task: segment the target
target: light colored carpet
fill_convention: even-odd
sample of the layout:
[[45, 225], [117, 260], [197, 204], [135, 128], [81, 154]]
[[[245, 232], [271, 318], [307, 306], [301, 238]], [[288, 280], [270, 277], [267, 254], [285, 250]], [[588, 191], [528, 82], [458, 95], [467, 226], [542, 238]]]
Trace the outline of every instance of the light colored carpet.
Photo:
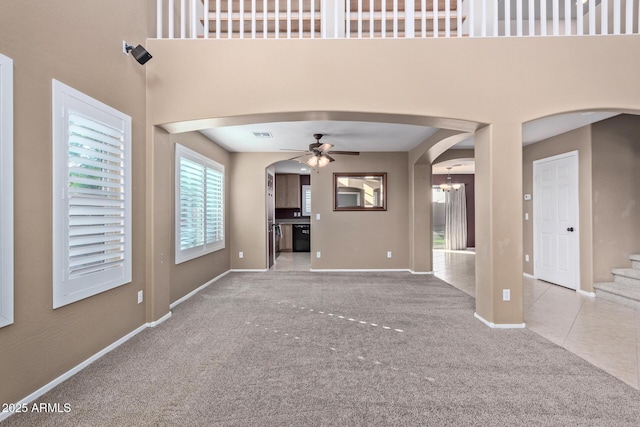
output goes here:
[[146, 330], [38, 400], [71, 404], [70, 414], [18, 414], [5, 421], [6, 426], [130, 426], [276, 426], [390, 426], [453, 425], [512, 426], [517, 425], [640, 426], [640, 392], [528, 330], [492, 330], [473, 318], [474, 299], [432, 276], [414, 276], [403, 273], [365, 274], [353, 273], [266, 272], [230, 274], [174, 309], [172, 318], [156, 328]]

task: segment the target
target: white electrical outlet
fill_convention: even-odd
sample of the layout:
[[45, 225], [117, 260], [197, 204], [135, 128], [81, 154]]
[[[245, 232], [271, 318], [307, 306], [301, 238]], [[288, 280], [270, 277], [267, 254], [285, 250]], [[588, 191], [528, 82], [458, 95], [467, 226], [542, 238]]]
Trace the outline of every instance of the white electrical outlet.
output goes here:
[[529, 220], [529, 214], [527, 213], [525, 213], [525, 220]]
[[321, 215], [320, 213], [316, 213], [316, 220], [320, 220], [321, 219]]
[[387, 251], [387, 258], [392, 258], [392, 253], [391, 251]]
[[143, 290], [139, 290], [141, 291], [138, 291], [137, 299], [137, 303], [140, 304], [143, 302]]
[[320, 259], [321, 257], [321, 253], [322, 252], [318, 251], [316, 253], [316, 258]]
[[503, 289], [503, 301], [510, 301], [510, 289]]
[[528, 262], [530, 261], [529, 255], [527, 253], [525, 256], [525, 261]]
[[124, 54], [129, 55], [129, 53], [126, 48], [128, 46], [127, 42], [123, 40], [122, 44], [123, 52]]
[[239, 257], [241, 260], [244, 256], [244, 254], [241, 250], [239, 253]]

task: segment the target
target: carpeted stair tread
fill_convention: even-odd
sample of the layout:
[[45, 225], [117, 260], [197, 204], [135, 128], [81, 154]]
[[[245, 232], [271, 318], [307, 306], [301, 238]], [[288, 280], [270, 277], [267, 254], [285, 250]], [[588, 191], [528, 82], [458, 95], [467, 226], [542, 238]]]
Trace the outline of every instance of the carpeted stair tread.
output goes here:
[[640, 254], [633, 254], [629, 256], [629, 259], [632, 261], [640, 261]]
[[622, 283], [606, 282], [601, 282], [599, 283], [594, 283], [593, 287], [598, 290], [620, 296], [640, 302], [640, 287]]
[[639, 269], [631, 268], [616, 268], [611, 270], [612, 274], [615, 276], [620, 276], [635, 279], [640, 280], [640, 271]]

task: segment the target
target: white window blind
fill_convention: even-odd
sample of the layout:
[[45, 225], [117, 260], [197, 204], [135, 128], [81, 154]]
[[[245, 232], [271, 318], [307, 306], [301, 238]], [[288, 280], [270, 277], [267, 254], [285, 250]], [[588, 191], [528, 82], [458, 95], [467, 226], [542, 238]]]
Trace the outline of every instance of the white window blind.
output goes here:
[[13, 61], [0, 53], [0, 327], [12, 324], [14, 320], [13, 299], [14, 280], [13, 253], [14, 242], [13, 231]]
[[59, 82], [53, 80], [54, 166], [54, 240], [54, 309], [130, 282], [131, 274], [131, 118], [124, 114]]
[[224, 189], [225, 183], [224, 166], [181, 145], [176, 145], [176, 214], [176, 235], [175, 262], [178, 264], [215, 251], [225, 247]]
[[311, 216], [311, 186], [309, 185], [302, 185], [302, 216]]

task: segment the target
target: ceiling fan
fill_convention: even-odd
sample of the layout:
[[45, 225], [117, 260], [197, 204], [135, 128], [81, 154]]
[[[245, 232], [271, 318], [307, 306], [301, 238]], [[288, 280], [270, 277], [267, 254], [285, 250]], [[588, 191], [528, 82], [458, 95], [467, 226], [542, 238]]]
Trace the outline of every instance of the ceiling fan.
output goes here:
[[[290, 160], [297, 160], [306, 163], [312, 168], [319, 167], [323, 167], [336, 160], [330, 156], [332, 155], [359, 155], [360, 153], [356, 151], [343, 151], [331, 150], [334, 145], [327, 143], [321, 143], [320, 140], [323, 136], [323, 134], [318, 133], [313, 135], [316, 141], [315, 143], [311, 143], [308, 150], [304, 151], [304, 154], [291, 158]], [[287, 150], [290, 151], [301, 151], [303, 150]]]

